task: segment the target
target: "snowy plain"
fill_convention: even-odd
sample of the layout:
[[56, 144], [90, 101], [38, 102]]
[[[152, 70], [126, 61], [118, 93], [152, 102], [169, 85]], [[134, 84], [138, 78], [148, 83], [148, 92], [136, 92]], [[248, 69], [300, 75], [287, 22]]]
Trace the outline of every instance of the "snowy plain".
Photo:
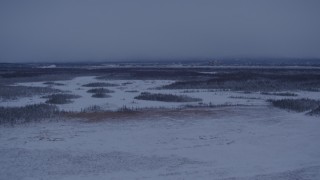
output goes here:
[[[12, 127], [0, 126], [0, 179], [26, 179], [30, 180], [51, 179], [94, 179], [98, 180], [107, 179], [179, 179], [264, 180], [270, 179], [281, 180], [303, 179], [314, 180], [320, 179], [320, 122], [318, 116], [309, 116], [304, 113], [290, 112], [272, 107], [266, 100], [288, 98], [284, 96], [267, 95], [256, 92], [249, 93], [224, 90], [189, 89], [185, 90], [158, 89], [159, 87], [175, 82], [170, 80], [100, 80], [93, 76], [83, 76], [70, 80], [54, 81], [65, 85], [53, 85], [52, 87], [81, 97], [68, 104], [57, 105], [61, 110], [78, 112], [96, 104], [106, 110], [115, 111], [124, 106], [131, 108], [155, 108], [176, 109], [177, 113], [149, 113], [115, 119], [106, 118], [99, 121], [92, 121], [80, 118], [71, 118], [18, 125]], [[180, 103], [138, 100], [133, 98], [142, 92], [184, 95], [202, 99], [202, 103], [196, 102]], [[87, 91], [92, 88], [82, 86], [93, 82], [105, 82], [120, 85], [106, 88], [114, 91], [109, 98], [94, 98]], [[19, 98], [18, 100], [0, 101], [0, 106], [13, 107], [45, 102], [47, 100], [38, 96]], [[293, 91], [297, 95], [289, 98], [307, 98], [320, 100], [320, 92]], [[195, 108], [179, 109], [186, 105], [201, 105], [201, 103], [216, 105], [244, 105], [242, 106], [220, 106], [213, 108], [202, 107], [200, 111]], [[14, 84], [22, 86], [46, 87], [45, 82], [29, 82]]]
[[231, 179], [235, 180], [268, 179], [282, 179], [286, 180], [297, 179], [320, 179], [320, 133], [319, 129], [320, 123], [319, 118], [297, 113], [288, 112], [271, 107], [261, 106], [254, 107], [222, 107], [214, 109], [214, 114], [199, 116], [190, 115], [187, 110], [181, 117], [166, 115], [154, 117], [150, 116], [133, 119], [120, 119], [112, 121], [90, 122], [80, 120], [34, 123], [12, 127], [0, 127], [0, 179], [140, 179]]

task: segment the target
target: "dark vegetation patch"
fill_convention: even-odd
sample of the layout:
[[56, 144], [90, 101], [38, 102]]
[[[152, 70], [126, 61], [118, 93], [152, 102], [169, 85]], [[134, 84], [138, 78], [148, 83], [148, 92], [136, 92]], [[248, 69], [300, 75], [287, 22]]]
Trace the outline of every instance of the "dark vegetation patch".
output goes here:
[[250, 91], [244, 91], [240, 93], [247, 94], [252, 94], [254, 92]]
[[[63, 72], [58, 71], [57, 73], [52, 72], [48, 71], [50, 72], [43, 72], [43, 74], [29, 76], [29, 73], [25, 74], [25, 76], [21, 75], [17, 76], [17, 78], [14, 74], [12, 77], [0, 77], [0, 84], [8, 85], [10, 84], [28, 82], [51, 82], [65, 80], [70, 80], [76, 77], [80, 76], [84, 76], [86, 74], [73, 74], [67, 71]], [[37, 69], [32, 69], [35, 73], [39, 70]], [[23, 71], [30, 71], [28, 70], [20, 70]], [[21, 72], [17, 72], [18, 74]], [[34, 72], [30, 72], [31, 74]], [[6, 72], [4, 75], [7, 74]]]
[[129, 85], [134, 83], [131, 82], [125, 82], [120, 84], [123, 86]]
[[267, 100], [272, 103], [273, 106], [280, 108], [294, 111], [298, 112], [311, 111], [316, 110], [320, 105], [320, 101], [315, 100], [311, 99], [307, 99], [303, 98], [304, 99], [290, 99], [272, 100]]
[[205, 104], [199, 107], [200, 106], [187, 105], [183, 107], [179, 108], [174, 108], [170, 109], [166, 108], [132, 108], [124, 106], [120, 108], [116, 111], [92, 111], [72, 112], [68, 112], [64, 114], [68, 117], [75, 118], [86, 119], [92, 122], [99, 121], [107, 121], [109, 120], [114, 121], [132, 120], [141, 119], [139, 120], [147, 119], [149, 120], [157, 117], [158, 120], [163, 118], [171, 117], [175, 119], [179, 118], [192, 120], [201, 118], [206, 117], [214, 117], [229, 116], [227, 117], [236, 116], [240, 115], [234, 110], [234, 106], [238, 106], [242, 108], [246, 108], [246, 105], [215, 105]]
[[29, 105], [22, 107], [0, 107], [0, 124], [19, 124], [29, 122], [39, 121], [43, 119], [48, 118], [56, 117], [59, 113], [58, 109], [56, 106], [47, 104], [36, 104], [34, 105]]
[[229, 98], [236, 99], [253, 99], [251, 100], [255, 99], [253, 100], [262, 99], [258, 97], [253, 97], [239, 96], [229, 96]]
[[306, 89], [306, 91], [315, 92], [320, 92], [320, 88], [314, 88], [310, 87]]
[[205, 77], [207, 76], [204, 74], [198, 73], [197, 70], [190, 68], [192, 69], [184, 68], [137, 68], [133, 67], [131, 68], [118, 68], [118, 70], [114, 68], [114, 69], [97, 78], [98, 79], [108, 80], [112, 79], [116, 79], [137, 80], [165, 80], [163, 79], [170, 80], [185, 79], [196, 78], [200, 76]]
[[155, 93], [155, 94], [147, 92], [142, 92], [141, 94], [135, 97], [135, 99], [142, 100], [158, 101], [169, 102], [193, 102], [202, 101], [202, 99], [198, 98], [194, 98], [189, 96], [183, 95], [165, 94]]
[[264, 95], [268, 95], [281, 96], [299, 96], [297, 94], [288, 92], [261, 92], [260, 94]]
[[181, 91], [181, 93], [198, 93], [202, 91], [199, 90], [185, 90]]
[[81, 108], [81, 113], [85, 113], [96, 112], [103, 112], [104, 111], [101, 106], [95, 105], [93, 105], [86, 108], [82, 109]]
[[125, 106], [123, 106], [116, 111], [119, 112], [136, 112], [140, 110], [137, 108], [131, 108], [124, 105]]
[[66, 104], [74, 102], [70, 99], [73, 99], [80, 98], [80, 96], [71, 94], [53, 94], [51, 95], [44, 96], [41, 98], [44, 98], [49, 99], [45, 102], [48, 104]]
[[301, 90], [320, 89], [320, 72], [292, 71], [281, 71], [273, 70], [263, 71], [262, 69], [260, 73], [258, 70], [245, 70], [231, 71], [227, 72], [220, 72], [210, 77], [204, 78], [201, 80], [190, 80], [178, 81], [168, 85], [163, 86], [163, 88], [168, 89], [226, 89], [238, 91], [274, 91], [297, 90]]
[[115, 91], [104, 88], [94, 88], [87, 91], [89, 93], [93, 93], [92, 96], [92, 97], [97, 98], [107, 98], [112, 97], [106, 93], [112, 93]]
[[[110, 80], [113, 79], [119, 79], [123, 80], [128, 79], [151, 80], [160, 79], [177, 80], [177, 83], [170, 85], [164, 88], [185, 89], [185, 88], [192, 89], [225, 89], [249, 91], [253, 91], [257, 90], [262, 91], [268, 91], [293, 90], [297, 89], [301, 90], [320, 91], [320, 69], [310, 69], [302, 67], [298, 68], [285, 68], [280, 67], [274, 68], [256, 68], [252, 67], [248, 68], [236, 67], [229, 67], [225, 68], [217, 66], [196, 68], [192, 67], [177, 68], [173, 67], [168, 68], [164, 67], [124, 67], [95, 69], [81, 68], [75, 68], [76, 64], [60, 68], [46, 69], [31, 67], [22, 67], [14, 66], [1, 69], [0, 66], [0, 84], [2, 83], [6, 84], [16, 82], [45, 81], [52, 81], [69, 79], [80, 76], [98, 76], [98, 79]], [[214, 74], [205, 74], [199, 72], [217, 72]]]
[[36, 95], [43, 95], [51, 93], [57, 93], [61, 92], [61, 90], [55, 89], [48, 87], [37, 87], [19, 86], [1, 86], [0, 84], [0, 99], [7, 100], [17, 99], [23, 97], [30, 97]]
[[140, 92], [136, 90], [127, 90], [124, 92], [135, 93]]
[[115, 91], [104, 88], [94, 88], [89, 90], [86, 92], [91, 93], [101, 93], [99, 94], [104, 93], [115, 93], [113, 92]]
[[183, 109], [186, 108], [195, 108], [199, 109], [206, 108], [213, 108], [228, 107], [244, 107], [249, 106], [251, 105], [239, 104], [233, 104], [229, 103], [219, 104], [214, 104], [210, 102], [211, 103], [200, 103], [197, 105], [195, 105], [190, 104], [184, 105], [179, 107]]
[[111, 97], [111, 96], [105, 93], [94, 93], [92, 96], [92, 97], [97, 98], [107, 98]]
[[111, 83], [100, 82], [96, 82], [94, 83], [89, 83], [82, 86], [87, 87], [114, 87], [119, 85]]
[[66, 84], [60, 83], [59, 83], [51, 81], [46, 81], [48, 82], [44, 82], [43, 84], [51, 86], [62, 86]]

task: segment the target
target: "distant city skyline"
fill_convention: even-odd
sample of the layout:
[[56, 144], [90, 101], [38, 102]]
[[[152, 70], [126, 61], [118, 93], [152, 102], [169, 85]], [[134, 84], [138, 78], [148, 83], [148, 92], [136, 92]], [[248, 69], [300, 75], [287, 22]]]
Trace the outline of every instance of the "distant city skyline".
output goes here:
[[259, 0], [201, 0], [197, 1], [191, 0], [106, 0], [95, 0], [91, 1], [81, 0], [30, 0], [26, 1], [20, 0], [1, 0], [0, 5], [0, 62], [57, 62], [98, 61], [122, 61], [140, 59], [146, 60], [177, 59], [181, 60], [196, 59], [249, 57], [288, 58], [320, 58], [320, 0], [271, 0], [267, 1]]

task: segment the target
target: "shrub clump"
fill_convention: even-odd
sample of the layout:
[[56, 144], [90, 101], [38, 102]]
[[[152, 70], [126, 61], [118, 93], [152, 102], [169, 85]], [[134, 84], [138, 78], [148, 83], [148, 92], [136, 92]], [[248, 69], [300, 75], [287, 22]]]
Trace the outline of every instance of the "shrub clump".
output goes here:
[[132, 108], [134, 107], [130, 108], [128, 107], [124, 105], [125, 106], [123, 106], [116, 111], [119, 112], [135, 112], [139, 110], [136, 108]]
[[291, 110], [298, 112], [302, 112], [312, 110], [314, 110], [320, 106], [320, 102], [316, 100], [308, 99], [302, 98], [304, 99], [290, 99], [272, 100], [267, 100], [272, 103], [273, 106], [284, 109]]
[[81, 110], [82, 113], [95, 112], [102, 112], [103, 110], [104, 109], [100, 106], [96, 105], [93, 105], [86, 108], [82, 109]]
[[94, 88], [87, 91], [89, 93], [95, 93], [96, 94], [101, 93], [99, 94], [104, 93], [114, 93], [114, 91], [112, 90], [107, 89], [103, 88]]
[[20, 107], [0, 107], [0, 124], [4, 124], [7, 123], [12, 124], [16, 124], [35, 121], [39, 121], [39, 120], [47, 118], [51, 118], [57, 115], [59, 111], [57, 107], [53, 105], [45, 104], [41, 103], [43, 104], [26, 105], [28, 106]]
[[51, 94], [53, 95], [44, 96], [41, 98], [45, 98], [49, 99], [45, 102], [48, 104], [66, 104], [74, 102], [70, 99], [75, 99], [80, 97], [81, 96], [70, 94]]
[[28, 97], [36, 95], [44, 95], [50, 93], [57, 93], [61, 92], [61, 90], [55, 89], [48, 87], [38, 87], [20, 86], [1, 86], [0, 84], [0, 99], [7, 100], [17, 99], [23, 97]]
[[92, 95], [92, 97], [97, 98], [107, 98], [111, 97], [111, 96], [105, 93], [96, 93]]
[[90, 83], [82, 85], [85, 87], [114, 87], [119, 85], [111, 83], [99, 82], [94, 82], [96, 83]]
[[54, 82], [52, 81], [47, 81], [49, 82], [44, 82], [43, 84], [51, 86], [62, 86], [66, 84]]
[[278, 92], [280, 93], [274, 92], [275, 93], [267, 92], [261, 92], [260, 94], [264, 95], [268, 95], [281, 96], [299, 96], [297, 94], [288, 92]]
[[297, 73], [293, 73], [289, 71], [267, 70], [267, 71], [260, 69], [253, 70], [235, 70], [223, 72], [219, 72], [207, 78], [199, 79], [191, 79], [180, 80], [167, 85], [162, 86], [162, 88], [167, 89], [228, 89], [238, 91], [281, 91], [304, 90], [312, 89], [316, 90], [320, 88], [320, 74], [313, 72], [297, 71]]
[[194, 98], [189, 96], [183, 95], [164, 94], [162, 94], [158, 93], [154, 94], [147, 92], [142, 92], [141, 94], [135, 97], [135, 99], [142, 100], [158, 101], [169, 102], [193, 102], [202, 101], [202, 99], [198, 98]]
[[136, 93], [140, 91], [135, 90], [126, 90], [125, 92], [132, 93]]

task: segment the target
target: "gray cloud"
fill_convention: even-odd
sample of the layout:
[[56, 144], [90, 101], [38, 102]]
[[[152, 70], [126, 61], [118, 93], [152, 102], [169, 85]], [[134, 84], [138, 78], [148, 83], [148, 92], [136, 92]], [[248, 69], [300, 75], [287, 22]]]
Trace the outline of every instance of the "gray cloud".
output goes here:
[[320, 1], [316, 0], [199, 0], [53, 0], [27, 0], [1, 0], [0, 5], [0, 62], [25, 61], [102, 60], [107, 60], [139, 58], [149, 59], [168, 58], [194, 58], [252, 56], [285, 57], [320, 57]]

